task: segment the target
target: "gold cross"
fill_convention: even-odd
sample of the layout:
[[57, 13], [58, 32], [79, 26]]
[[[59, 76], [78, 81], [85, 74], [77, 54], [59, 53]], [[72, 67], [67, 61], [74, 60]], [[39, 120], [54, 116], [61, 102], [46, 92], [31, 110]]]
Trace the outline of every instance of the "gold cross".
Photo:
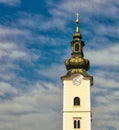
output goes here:
[[79, 13], [76, 13], [76, 20], [79, 20]]

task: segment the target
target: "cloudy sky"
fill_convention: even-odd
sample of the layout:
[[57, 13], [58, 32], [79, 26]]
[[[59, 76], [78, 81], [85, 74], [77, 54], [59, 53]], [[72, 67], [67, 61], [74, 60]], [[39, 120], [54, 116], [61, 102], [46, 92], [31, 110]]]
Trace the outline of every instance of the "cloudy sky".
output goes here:
[[94, 78], [94, 85], [91, 89], [92, 97], [92, 109], [93, 113], [92, 130], [119, 130], [119, 68], [118, 70], [119, 62], [119, 0], [44, 0], [0, 0], [0, 130], [48, 130], [62, 130], [62, 84], [60, 78], [61, 76], [65, 75], [66, 71], [64, 65], [64, 60], [70, 57], [71, 50], [70, 43], [72, 40], [72, 35], [75, 31], [75, 15], [78, 11], [80, 14], [80, 30], [83, 36], [83, 39], [86, 44], [84, 51], [85, 58], [89, 59], [91, 63], [91, 68], [89, 72]]

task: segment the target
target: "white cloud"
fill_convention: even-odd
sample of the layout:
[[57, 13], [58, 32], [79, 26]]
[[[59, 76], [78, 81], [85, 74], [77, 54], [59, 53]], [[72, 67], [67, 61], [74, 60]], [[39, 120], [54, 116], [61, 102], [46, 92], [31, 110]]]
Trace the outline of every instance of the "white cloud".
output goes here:
[[[15, 96], [12, 100], [7, 100], [4, 102], [0, 102], [0, 118], [1, 122], [0, 125], [0, 129], [8, 130], [6, 129], [14, 130], [12, 129], [18, 130], [25, 129], [34, 130], [32, 129], [38, 130], [42, 128], [43, 130], [48, 129], [50, 130], [55, 129], [60, 130], [62, 126], [61, 121], [62, 115], [61, 117], [62, 105], [62, 89], [54, 85], [54, 84], [42, 82], [38, 82], [33, 86], [31, 86], [29, 90], [24, 92], [23, 91], [19, 91], [19, 95]], [[45, 124], [49, 124], [50, 122], [50, 126]], [[9, 91], [11, 92], [10, 88]]]
[[[50, 66], [48, 66], [47, 70], [45, 67], [43, 70], [40, 70], [38, 71], [39, 75], [44, 76], [47, 78], [56, 82], [56, 81], [60, 81], [60, 77], [64, 75], [65, 75], [66, 72], [64, 71], [66, 70], [64, 64], [60, 65], [62, 64], [53, 64]], [[45, 71], [48, 73], [43, 73], [44, 71], [45, 68]]]
[[23, 51], [21, 51], [15, 50], [11, 52], [9, 56], [10, 58], [15, 59], [20, 59], [18, 58], [23, 59], [29, 59], [29, 57], [27, 53]]
[[19, 36], [23, 36], [30, 35], [30, 32], [27, 30], [21, 29], [21, 30], [17, 28], [13, 27], [3, 26], [1, 24], [0, 29], [0, 38], [2, 38], [6, 37], [7, 38], [9, 36], [14, 36], [12, 37]]
[[9, 84], [4, 82], [0, 82], [0, 96], [4, 97], [6, 94], [9, 95], [14, 95], [18, 94], [18, 92], [16, 88], [14, 88]]
[[119, 121], [118, 114], [119, 114], [118, 109], [119, 106], [118, 105], [119, 96], [118, 81], [116, 77], [117, 73], [113, 71], [111, 71], [107, 69], [99, 69], [97, 72], [96, 70], [93, 76], [94, 76], [94, 85], [91, 89], [92, 93], [92, 105], [93, 119], [92, 123], [93, 129], [97, 129], [98, 130], [103, 129], [105, 130], [109, 128], [114, 128], [114, 130], [118, 130], [118, 119]]
[[19, 16], [17, 20], [17, 23], [14, 23], [15, 25], [24, 27], [35, 28], [40, 28], [41, 27], [42, 29], [42, 24], [43, 22], [47, 23], [44, 15], [39, 13], [40, 14], [35, 14], [24, 12], [16, 14]]
[[[34, 61], [38, 59], [41, 56], [36, 54], [38, 53], [34, 50], [31, 50], [28, 48], [27, 47], [26, 41], [27, 37], [31, 37], [31, 34], [29, 30], [19, 29], [16, 27], [0, 26], [0, 63], [0, 73], [1, 71], [0, 79], [2, 80], [14, 82], [18, 82], [18, 78], [17, 77], [19, 72], [23, 71], [21, 65], [20, 67], [19, 62], [24, 63], [24, 65], [29, 64], [29, 66], [32, 66]], [[19, 75], [19, 80], [21, 80], [21, 78]], [[15, 72], [17, 71], [18, 73]], [[23, 78], [22, 81], [24, 80]]]
[[[65, 25], [67, 21], [66, 22], [63, 18], [62, 20], [62, 17], [59, 17], [59, 15], [54, 17], [48, 18], [50, 17], [47, 17], [42, 14], [34, 14], [30, 13], [32, 14], [26, 13], [19, 13], [19, 15], [18, 13], [19, 17], [17, 21], [17, 23], [18, 21], [17, 26], [21, 25], [19, 26], [33, 28], [37, 29], [36, 28], [43, 31], [51, 31], [51, 29], [56, 29], [58, 28], [60, 30], [64, 30], [65, 26]], [[15, 22], [14, 24], [16, 24]]]
[[[118, 31], [119, 30], [115, 25], [111, 26], [106, 26], [100, 25], [103, 23], [97, 23], [96, 25], [90, 17], [95, 15], [100, 16], [100, 15], [107, 16], [111, 18], [117, 17], [118, 12], [116, 2], [111, 0], [102, 0], [104, 1], [96, 0], [83, 0], [73, 1], [69, 0], [58, 4], [51, 4], [50, 7], [49, 12], [51, 15], [50, 19], [42, 15], [25, 14], [18, 17], [20, 17], [16, 24], [20, 29], [16, 28], [12, 28], [0, 26], [0, 38], [2, 39], [0, 43], [0, 60], [3, 59], [7, 61], [0, 64], [0, 71], [3, 76], [4, 80], [9, 80], [14, 79], [14, 81], [19, 83], [22, 87], [23, 83], [20, 83], [21, 77], [16, 76], [13, 69], [20, 69], [20, 67], [12, 62], [17, 60], [15, 59], [21, 60], [23, 57], [27, 62], [29, 58], [31, 62], [39, 57], [36, 55], [27, 48], [23, 41], [26, 35], [31, 41], [32, 36], [29, 30], [25, 30], [22, 28], [33, 28], [46, 31], [54, 29], [59, 29], [63, 31], [67, 28], [66, 33], [70, 30], [66, 25], [69, 23], [73, 16], [75, 20], [75, 14], [77, 11], [81, 14], [82, 20], [86, 21], [85, 22], [85, 26], [87, 24], [91, 25], [93, 30], [95, 34], [95, 38], [92, 41], [99, 38], [98, 36], [100, 36], [100, 40], [105, 39], [107, 45], [109, 39], [101, 36], [108, 35], [112, 35], [114, 36], [119, 34]], [[10, 101], [0, 102], [0, 129], [5, 130], [17, 130], [21, 129], [25, 130], [50, 129], [48, 130], [55, 129], [60, 130], [62, 126], [61, 121], [62, 116], [61, 111], [61, 106], [62, 90], [55, 85], [48, 83], [44, 83], [40, 81], [36, 83], [33, 87], [28, 86], [28, 90], [24, 92], [13, 88], [10, 84], [1, 83], [1, 85], [6, 87], [1, 87], [1, 94], [2, 96], [7, 93], [15, 96]], [[92, 94], [96, 104], [93, 105], [93, 116], [94, 114], [93, 125], [94, 129], [100, 130], [101, 129], [106, 130], [109, 128], [115, 128], [115, 130], [118, 128], [118, 117], [116, 116], [118, 112], [118, 96], [119, 94], [117, 90], [118, 88], [118, 82], [114, 78], [116, 74], [112, 73], [114, 72], [107, 71], [107, 74], [105, 74], [105, 69], [104, 72], [99, 71], [94, 73], [94, 87], [92, 87]], [[111, 45], [109, 42], [109, 47], [105, 48], [99, 48], [95, 50], [89, 49], [84, 57], [91, 60], [91, 65], [98, 66], [109, 66], [117, 67], [119, 63], [118, 57], [119, 57], [118, 49], [119, 49], [118, 43]], [[38, 73], [42, 73], [42, 76], [44, 76], [51, 80], [58, 78], [64, 74], [64, 70], [65, 68], [62, 61], [62, 65], [55, 63], [51, 65], [49, 69], [37, 70]], [[38, 40], [42, 41], [49, 42], [50, 39], [54, 45], [55, 40], [45, 35], [45, 39], [42, 35]], [[4, 4], [15, 5], [15, 0], [4, 1]], [[20, 45], [13, 39], [17, 37], [17, 41], [23, 40]], [[89, 31], [85, 30], [89, 35], [93, 31], [89, 29]], [[68, 58], [70, 57], [70, 53], [68, 51]], [[112, 74], [112, 78], [108, 75]], [[3, 1], [0, 0], [0, 3], [3, 3]], [[10, 36], [11, 41], [8, 40]], [[58, 42], [61, 39], [57, 39]], [[98, 47], [97, 43], [95, 46]], [[12, 23], [13, 26], [15, 23]]]
[[21, 0], [0, 0], [0, 3], [8, 5], [13, 6], [19, 5], [21, 2]]
[[91, 50], [93, 49], [87, 50], [86, 54], [85, 52], [85, 57], [89, 59], [90, 59], [91, 63], [91, 65], [98, 66], [118, 66], [119, 64], [119, 57], [118, 59], [119, 55], [119, 50], [118, 52], [119, 48], [119, 45], [117, 44], [113, 45], [114, 46], [110, 45], [108, 46], [110, 47], [106, 47], [99, 49]]
[[[60, 18], [56, 17], [57, 18], [54, 18], [50, 20], [49, 19], [47, 23], [43, 22], [42, 27], [41, 29], [46, 30], [58, 28], [60, 30], [65, 30], [65, 28], [66, 22]], [[46, 27], [46, 25], [47, 25], [47, 26]]]
[[0, 48], [1, 50], [5, 50], [17, 48], [16, 44], [12, 42], [11, 43], [5, 42], [4, 42], [0, 44]]
[[[78, 1], [80, 0], [76, 0], [74, 1], [71, 0], [67, 1], [63, 1], [61, 4], [60, 2], [60, 6], [56, 6], [59, 5], [59, 4], [53, 4], [53, 3], [51, 4], [49, 1], [49, 5], [52, 5], [52, 6], [57, 8], [58, 10], [62, 12], [62, 11], [70, 13], [77, 13], [75, 12], [79, 11], [82, 13], [80, 14], [86, 13], [90, 13], [94, 15], [95, 14], [99, 14], [103, 13], [103, 15], [105, 14], [109, 16], [113, 14], [114, 16], [116, 12], [117, 14], [118, 8], [116, 6], [117, 2], [118, 3], [117, 1], [109, 0], [105, 0], [101, 1], [97, 0], [82, 0]], [[103, 11], [104, 7], [106, 7], [105, 11]], [[56, 15], [55, 13], [54, 11], [54, 15]], [[58, 12], [57, 10], [56, 14]]]
[[0, 59], [3, 59], [4, 57], [9, 58], [13, 60], [14, 59], [18, 59], [16, 60], [20, 59], [24, 59], [29, 60], [30, 59], [30, 55], [28, 54], [30, 54], [26, 48], [25, 51], [22, 47], [21, 45], [21, 47], [17, 44], [13, 42], [0, 42]]
[[[116, 36], [119, 35], [119, 27], [118, 27], [114, 25], [114, 26], [112, 26], [110, 25], [110, 26], [101, 25], [101, 24], [97, 28], [94, 28], [96, 33], [97, 32], [97, 35], [102, 35], [103, 36], [103, 35], [108, 35], [108, 36]], [[98, 30], [98, 31], [97, 31]]]
[[38, 56], [27, 49], [26, 44], [25, 46], [26, 42], [26, 39], [29, 37], [31, 37], [31, 33], [30, 30], [20, 29], [14, 27], [0, 26], [0, 58], [6, 57], [8, 58], [15, 59], [19, 60], [17, 59], [23, 59], [23, 60], [25, 59], [27, 61], [32, 61], [32, 59], [37, 59], [38, 57]]
[[[98, 95], [92, 98], [95, 98], [96, 102], [96, 106], [92, 108], [94, 109], [92, 109], [93, 111], [93, 127], [99, 129], [104, 127], [107, 128], [110, 126], [115, 128], [117, 130], [118, 128], [118, 119], [119, 121], [118, 113], [119, 115], [118, 108], [119, 107], [118, 103], [119, 97], [118, 99], [119, 95], [119, 92], [116, 92], [116, 90], [111, 90], [113, 91], [106, 93], [102, 93], [105, 94], [100, 96]], [[98, 90], [100, 91], [99, 88]], [[107, 85], [106, 87], [108, 87]]]

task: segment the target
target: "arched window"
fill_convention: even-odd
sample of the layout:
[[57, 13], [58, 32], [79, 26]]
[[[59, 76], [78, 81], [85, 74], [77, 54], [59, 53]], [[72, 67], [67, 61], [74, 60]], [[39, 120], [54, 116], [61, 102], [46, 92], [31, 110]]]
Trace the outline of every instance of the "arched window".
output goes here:
[[74, 105], [80, 105], [80, 98], [79, 97], [75, 97], [74, 100]]

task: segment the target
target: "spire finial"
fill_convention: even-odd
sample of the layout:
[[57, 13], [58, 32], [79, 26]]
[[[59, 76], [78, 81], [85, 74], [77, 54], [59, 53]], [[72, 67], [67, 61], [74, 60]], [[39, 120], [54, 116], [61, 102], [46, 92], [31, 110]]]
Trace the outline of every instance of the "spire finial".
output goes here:
[[76, 13], [76, 31], [78, 34], [79, 30], [79, 25], [78, 27], [79, 19], [79, 13]]
[[77, 11], [76, 16], [76, 23], [79, 22], [79, 13]]

